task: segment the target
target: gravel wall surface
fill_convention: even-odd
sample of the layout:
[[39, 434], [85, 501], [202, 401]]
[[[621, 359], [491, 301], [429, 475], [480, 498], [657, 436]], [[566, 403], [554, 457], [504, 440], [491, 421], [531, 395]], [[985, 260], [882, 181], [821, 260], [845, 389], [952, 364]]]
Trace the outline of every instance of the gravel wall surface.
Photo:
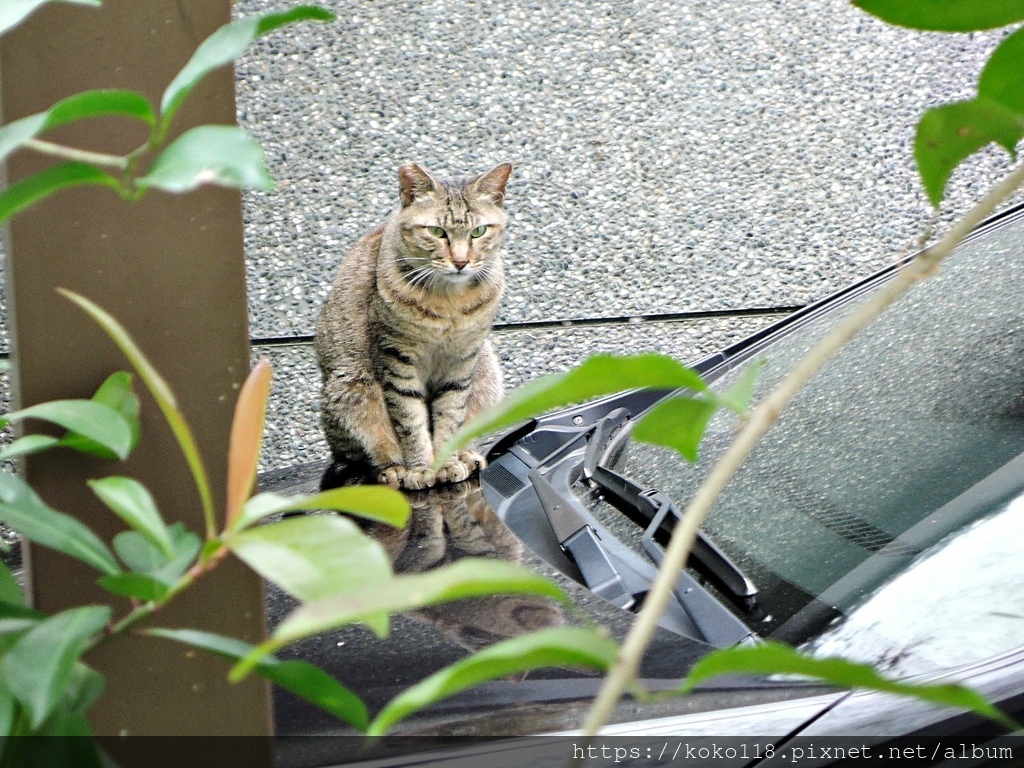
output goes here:
[[[310, 334], [345, 249], [391, 211], [397, 195], [395, 168], [409, 159], [445, 175], [480, 172], [503, 160], [515, 164], [507, 199], [512, 221], [505, 248], [509, 285], [500, 322], [538, 321], [796, 305], [821, 297], [886, 264], [918, 234], [929, 210], [911, 161], [914, 124], [926, 106], [968, 96], [997, 35], [927, 35], [888, 26], [839, 1], [720, 3], [715, 0], [538, 3], [530, 0], [399, 1], [328, 3], [340, 16], [332, 25], [299, 25], [266, 38], [238, 64], [240, 121], [263, 141], [279, 188], [270, 194], [247, 194], [245, 209], [252, 328], [255, 338]], [[725, 345], [738, 330], [752, 331], [766, 320], [521, 332], [496, 338], [510, 385], [562, 367], [594, 351], [660, 349], [688, 358]], [[316, 417], [317, 374], [308, 348], [274, 349], [271, 355], [279, 370], [268, 439], [271, 466], [326, 456]], [[1008, 162], [994, 150], [973, 161], [953, 179], [944, 219], [964, 210]], [[239, 15], [277, 6], [268, 0], [239, 0]]]
[[[510, 285], [501, 321], [520, 321], [803, 304], [887, 263], [919, 232], [929, 210], [910, 157], [915, 123], [926, 106], [971, 95], [979, 69], [1001, 33], [967, 35], [925, 34], [888, 26], [842, 2], [605, 1], [357, 0], [325, 3], [340, 15], [333, 25], [299, 24], [264, 39], [238, 65], [240, 119], [265, 144], [279, 189], [247, 196], [246, 213], [253, 334], [258, 337], [310, 333], [344, 251], [389, 212], [397, 196], [395, 168], [409, 159], [445, 175], [482, 171], [506, 159], [516, 166], [507, 194], [512, 220], [506, 250]], [[994, 149], [955, 176], [945, 218], [964, 209], [1009, 162]], [[239, 0], [240, 15], [278, 6], [277, 0]]]

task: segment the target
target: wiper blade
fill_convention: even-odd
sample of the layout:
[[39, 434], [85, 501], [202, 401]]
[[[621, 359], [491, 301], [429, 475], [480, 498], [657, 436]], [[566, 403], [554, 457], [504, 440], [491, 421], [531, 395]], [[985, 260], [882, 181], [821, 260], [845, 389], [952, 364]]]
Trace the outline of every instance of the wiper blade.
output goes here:
[[[596, 425], [594, 434], [588, 444], [584, 462], [584, 475], [601, 489], [609, 502], [644, 528], [643, 545], [648, 554], [660, 565], [664, 557], [664, 546], [682, 515], [670, 497], [657, 489], [647, 489], [605, 465], [606, 456], [621, 454], [627, 432], [621, 429], [629, 417], [624, 408], [610, 413]], [[754, 607], [759, 590], [750, 578], [702, 531], [698, 531], [690, 556], [690, 564], [722, 590], [748, 609]]]

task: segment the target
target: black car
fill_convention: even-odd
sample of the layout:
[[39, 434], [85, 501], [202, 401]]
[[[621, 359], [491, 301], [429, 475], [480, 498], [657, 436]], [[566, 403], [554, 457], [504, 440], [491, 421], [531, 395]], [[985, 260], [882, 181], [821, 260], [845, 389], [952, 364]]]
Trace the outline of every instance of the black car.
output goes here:
[[[705, 526], [641, 671], [647, 690], [668, 690], [710, 649], [773, 638], [818, 654], [869, 662], [895, 678], [951, 678], [977, 688], [1014, 719], [1024, 720], [1024, 317], [1024, 209], [991, 218], [939, 270], [841, 352], [796, 399], [722, 496]], [[735, 433], [735, 417], [722, 412], [711, 421], [697, 464], [686, 464], [670, 451], [631, 441], [631, 425], [667, 392], [637, 390], [538, 418], [500, 435], [488, 447], [489, 466], [476, 481], [409, 495], [415, 512], [408, 530], [375, 530], [399, 570], [423, 570], [468, 554], [524, 562], [560, 580], [584, 613], [621, 638], [641, 605], [668, 536], [686, 503]], [[770, 758], [829, 764], [853, 758], [1003, 759], [1024, 746], [1002, 741], [1004, 728], [978, 717], [884, 694], [837, 690], [790, 678], [729, 678], [703, 685], [686, 697], [622, 701], [604, 734], [631, 738], [615, 742], [635, 764], [752, 765]], [[399, 691], [477, 648], [532, 629], [582, 620], [534, 598], [501, 596], [455, 603], [396, 619], [390, 638], [381, 642], [360, 626], [306, 641], [290, 651], [325, 667], [377, 709]], [[530, 765], [537, 742], [506, 739], [535, 734], [568, 734], [551, 749], [566, 751], [601, 681], [596, 675], [552, 669], [486, 684], [437, 704], [400, 724], [397, 733], [427, 737], [432, 747], [463, 737], [501, 737], [504, 741], [459, 746], [467, 764]], [[898, 263], [695, 365], [713, 387], [728, 386], [755, 360], [766, 360], [754, 399], [764, 395], [821, 335], [900, 269]], [[340, 741], [300, 738], [347, 733], [342, 726], [283, 693], [276, 702], [283, 765], [331, 765], [359, 758]], [[315, 486], [321, 468], [307, 467], [266, 478], [265, 487]], [[274, 596], [272, 614], [288, 610], [286, 598]], [[416, 765], [454, 757], [418, 754]], [[414, 762], [407, 753], [384, 760], [396, 765]]]

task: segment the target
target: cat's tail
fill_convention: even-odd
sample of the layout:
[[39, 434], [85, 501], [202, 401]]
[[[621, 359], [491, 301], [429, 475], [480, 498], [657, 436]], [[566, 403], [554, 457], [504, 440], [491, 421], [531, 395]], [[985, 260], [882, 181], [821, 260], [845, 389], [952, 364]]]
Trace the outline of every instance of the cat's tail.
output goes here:
[[377, 473], [369, 463], [355, 461], [341, 460], [334, 460], [326, 468], [320, 480], [320, 490], [324, 491], [341, 487], [363, 484], [372, 484], [376, 482]]

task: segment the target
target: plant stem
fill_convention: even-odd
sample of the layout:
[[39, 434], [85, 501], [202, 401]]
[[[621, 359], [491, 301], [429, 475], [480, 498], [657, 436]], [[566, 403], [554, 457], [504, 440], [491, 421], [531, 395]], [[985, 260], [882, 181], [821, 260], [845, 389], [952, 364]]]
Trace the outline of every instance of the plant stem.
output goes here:
[[89, 646], [90, 650], [101, 642], [107, 637], [124, 632], [136, 623], [152, 614], [170, 602], [175, 596], [189, 587], [199, 578], [214, 569], [229, 551], [226, 546], [222, 545], [213, 554], [206, 556], [200, 555], [194, 565], [180, 577], [159, 602], [152, 601], [136, 607], [95, 639]]
[[663, 563], [635, 623], [628, 634], [583, 726], [584, 736], [591, 739], [606, 724], [623, 692], [636, 677], [640, 662], [647, 649], [700, 528], [720, 494], [762, 437], [777, 420], [786, 406], [812, 377], [849, 341], [919, 281], [934, 273], [942, 260], [1007, 197], [1024, 183], [1024, 163], [1002, 181], [937, 243], [926, 250], [871, 296], [815, 346], [796, 366], [768, 397], [753, 410], [749, 420], [730, 447], [713, 469], [687, 507], [671, 538]]
[[108, 166], [123, 171], [128, 168], [128, 159], [125, 157], [67, 147], [62, 145], [35, 138], [30, 138], [24, 142], [24, 146], [43, 154], [103, 166]]

